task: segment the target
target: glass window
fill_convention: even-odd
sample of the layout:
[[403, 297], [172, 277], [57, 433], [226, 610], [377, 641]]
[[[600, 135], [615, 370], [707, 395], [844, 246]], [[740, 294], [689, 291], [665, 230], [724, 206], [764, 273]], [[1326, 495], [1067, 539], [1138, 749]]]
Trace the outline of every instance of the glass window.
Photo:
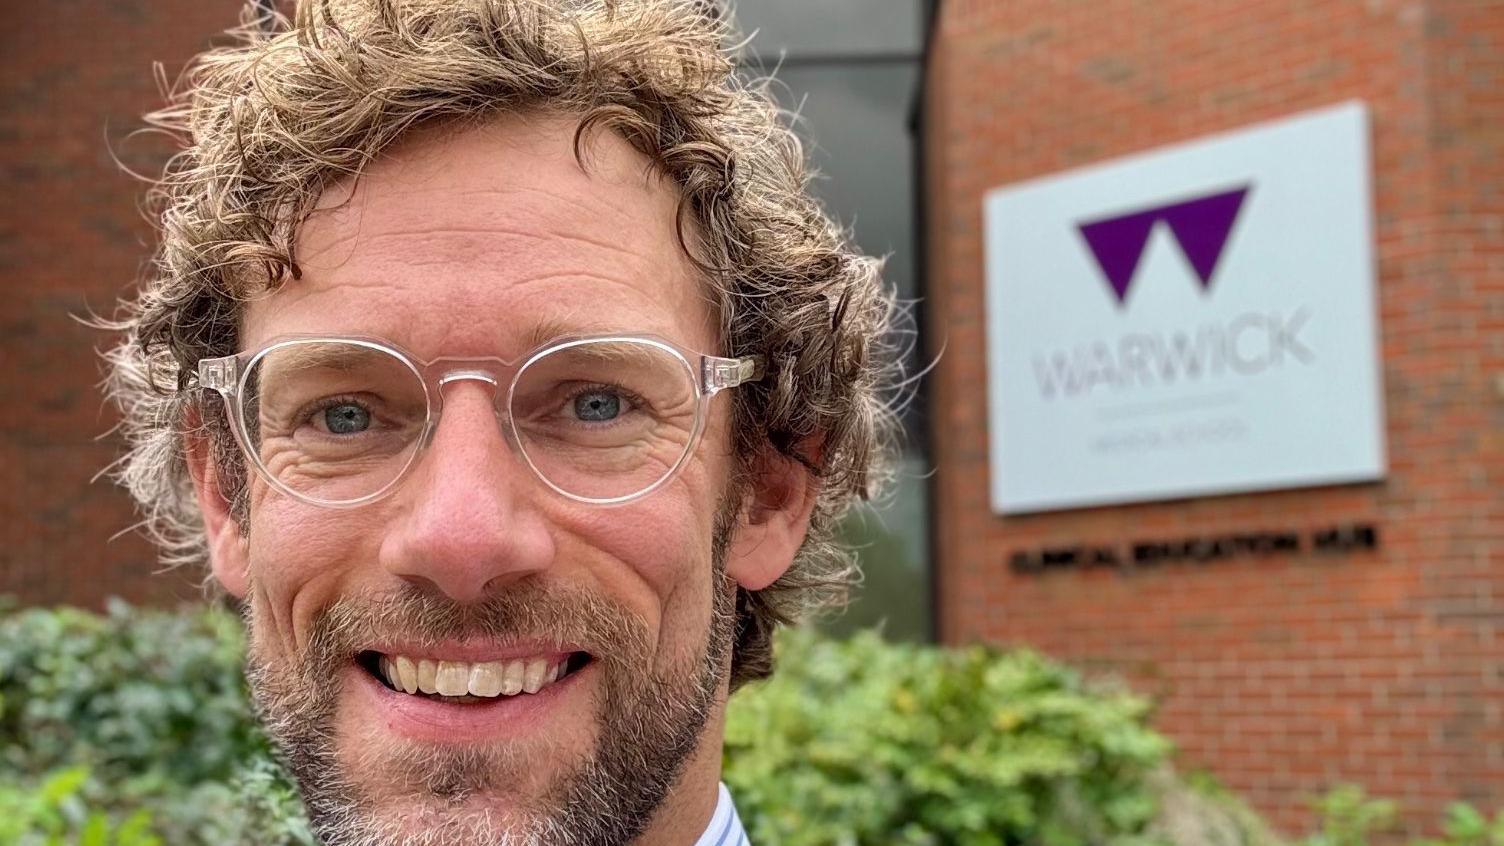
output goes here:
[[[741, 0], [735, 7], [743, 31], [754, 34], [748, 48], [749, 70], [775, 74], [774, 90], [783, 107], [801, 116], [796, 127], [820, 176], [812, 187], [838, 221], [852, 228], [857, 241], [867, 253], [887, 256], [886, 279], [905, 300], [917, 299], [922, 291], [917, 243], [916, 149], [911, 120], [919, 94], [922, 11], [920, 0]], [[824, 624], [834, 632], [879, 624], [890, 638], [927, 641], [933, 634], [928, 528], [928, 463], [922, 426], [922, 405], [914, 402], [905, 417], [907, 442], [893, 497], [875, 508], [859, 508], [841, 528], [842, 537], [858, 549], [866, 581], [847, 613]], [[906, 365], [912, 374], [924, 366], [917, 336]]]

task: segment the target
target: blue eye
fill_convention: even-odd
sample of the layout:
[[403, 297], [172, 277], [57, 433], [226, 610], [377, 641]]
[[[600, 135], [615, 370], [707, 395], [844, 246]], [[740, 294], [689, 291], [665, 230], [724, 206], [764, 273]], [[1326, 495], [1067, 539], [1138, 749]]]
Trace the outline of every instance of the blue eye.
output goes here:
[[323, 415], [325, 425], [331, 434], [356, 434], [367, 430], [370, 426], [370, 415], [368, 411], [353, 403], [343, 403], [324, 410]]
[[591, 390], [578, 395], [573, 399], [574, 412], [580, 420], [592, 422], [607, 422], [619, 416], [621, 409], [621, 399], [618, 394], [605, 390]]

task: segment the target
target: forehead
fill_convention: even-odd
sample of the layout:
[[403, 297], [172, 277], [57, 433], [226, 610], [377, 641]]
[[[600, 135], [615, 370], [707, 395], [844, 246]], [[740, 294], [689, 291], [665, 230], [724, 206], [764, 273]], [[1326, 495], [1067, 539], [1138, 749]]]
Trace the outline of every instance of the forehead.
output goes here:
[[284, 333], [373, 334], [396, 342], [422, 355], [515, 355], [549, 332], [650, 332], [708, 352], [715, 346], [713, 310], [698, 276], [679, 244], [675, 223], [679, 193], [617, 135], [603, 132], [587, 141], [584, 168], [574, 156], [575, 117], [531, 115], [503, 117], [477, 127], [433, 127], [413, 134], [368, 167], [359, 178], [331, 186], [299, 233], [297, 245], [302, 277], [247, 305], [241, 346], [247, 349]]

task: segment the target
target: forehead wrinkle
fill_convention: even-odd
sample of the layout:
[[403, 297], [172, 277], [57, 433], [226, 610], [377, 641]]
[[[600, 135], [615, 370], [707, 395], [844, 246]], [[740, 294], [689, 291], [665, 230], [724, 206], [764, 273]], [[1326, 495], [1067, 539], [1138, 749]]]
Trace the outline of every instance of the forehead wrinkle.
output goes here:
[[[656, 214], [629, 215], [618, 209], [602, 211], [603, 198], [594, 198], [595, 206], [566, 197], [550, 196], [555, 203], [506, 207], [427, 210], [423, 215], [421, 203], [403, 203], [399, 197], [369, 209], [362, 203], [360, 209], [310, 221], [301, 234], [305, 268], [326, 267], [334, 271], [356, 260], [394, 254], [404, 263], [422, 266], [458, 263], [457, 259], [486, 260], [494, 250], [503, 261], [514, 262], [525, 256], [545, 256], [573, 246], [604, 254], [604, 260], [656, 267], [671, 263], [689, 275], [690, 263], [671, 220], [674, 213], [671, 206], [664, 209], [664, 219], [655, 226]], [[432, 242], [433, 261], [417, 261], [422, 245]], [[672, 255], [646, 255], [640, 250], [647, 246]], [[576, 214], [559, 206], [568, 205]]]
[[[551, 182], [547, 187], [512, 183], [500, 186], [463, 188], [449, 187], [411, 187], [400, 185], [380, 185], [380, 191], [365, 190], [363, 202], [387, 202], [397, 196], [416, 198], [435, 194], [455, 199], [506, 196], [508, 205], [522, 208], [532, 217], [547, 213], [562, 203], [594, 217], [599, 217], [602, 205], [624, 218], [640, 220], [641, 216], [632, 212], [626, 196], [635, 193], [672, 213], [677, 213], [677, 186], [662, 179], [648, 179], [637, 185], [619, 180], [591, 180], [579, 187], [589, 203], [569, 190], [559, 190], [564, 186], [558, 181]], [[512, 203], [512, 195], [538, 199], [536, 203], [526, 202]], [[343, 206], [327, 208], [329, 213], [337, 213]]]
[[[564, 335], [606, 334], [610, 333], [653, 334], [693, 346], [697, 339], [677, 337], [681, 333], [674, 328], [678, 308], [664, 308], [664, 300], [647, 289], [653, 280], [634, 278], [630, 280], [588, 271], [565, 271], [534, 274], [512, 281], [509, 294], [512, 303], [531, 316], [529, 320], [520, 322], [518, 341], [524, 350]], [[587, 298], [559, 295], [559, 280], [585, 280], [594, 283]], [[672, 298], [670, 304], [677, 307], [680, 303], [681, 294]], [[691, 305], [695, 300], [685, 299], [682, 305]]]
[[[578, 196], [556, 181], [545, 187], [522, 184], [509, 184], [492, 187], [420, 187], [395, 184], [367, 177], [354, 192], [337, 203], [318, 206], [310, 220], [338, 219], [349, 214], [352, 208], [386, 204], [402, 198], [415, 199], [437, 194], [455, 200], [492, 197], [506, 197], [506, 207], [524, 211], [529, 219], [546, 216], [562, 203], [595, 219], [599, 219], [602, 205], [626, 220], [639, 221], [645, 218], [634, 212], [627, 201], [630, 195], [644, 199], [666, 212], [665, 223], [675, 219], [678, 211], [678, 189], [674, 184], [661, 179], [649, 179], [638, 185], [600, 179], [601, 184], [594, 184], [594, 180], [580, 187], [582, 196]], [[530, 199], [537, 198], [535, 202], [514, 202], [513, 196]]]
[[504, 239], [519, 239], [534, 242], [552, 243], [561, 241], [576, 243], [621, 255], [638, 256], [636, 251], [604, 239], [591, 237], [581, 233], [566, 231], [562, 229], [550, 229], [536, 232], [518, 228], [499, 227], [464, 227], [446, 226], [424, 230], [418, 229], [397, 233], [388, 233], [374, 236], [379, 239], [399, 239], [451, 233], [459, 235], [476, 235], [486, 239], [495, 236]]
[[[689, 305], [690, 275], [676, 269], [656, 272], [656, 266], [633, 250], [622, 250], [633, 261], [600, 261], [577, 250], [561, 254], [494, 250], [494, 245], [465, 238], [454, 240], [430, 234], [412, 238], [423, 250], [401, 241], [365, 251], [356, 264], [340, 266], [318, 282], [310, 294], [351, 284], [391, 291], [399, 301], [406, 297], [410, 306], [422, 305], [429, 294], [441, 292], [456, 310], [483, 309], [503, 305], [516, 306], [518, 300], [548, 307], [580, 297], [580, 282], [592, 286], [587, 301], [593, 309], [663, 311], [663, 305]], [[420, 267], [445, 269], [419, 278], [407, 271]], [[673, 282], [668, 291], [652, 290], [666, 280]]]
[[673, 221], [678, 211], [677, 188], [661, 180], [650, 180], [636, 186], [618, 181], [600, 180], [605, 184], [585, 186], [589, 202], [567, 191], [558, 191], [555, 186], [543, 187], [520, 185], [512, 187], [515, 194], [535, 195], [541, 200], [537, 209], [545, 211], [556, 209], [561, 202], [597, 221], [601, 217], [599, 205], [605, 206], [622, 218], [636, 223], [655, 218], [634, 214], [626, 200], [628, 196], [639, 197], [669, 213], [661, 219], [666, 223]]
[[[611, 217], [601, 212], [608, 211], [629, 224], [640, 225], [656, 220], [661, 224], [651, 228], [677, 237], [680, 192], [677, 185], [646, 161], [634, 179], [626, 174], [634, 172], [626, 163], [614, 160], [607, 150], [598, 167], [582, 168], [570, 157], [567, 177], [554, 173], [545, 186], [510, 180], [498, 185], [476, 187], [472, 184], [432, 184], [441, 172], [433, 170], [434, 162], [419, 164], [402, 161], [401, 157], [381, 160], [355, 179], [343, 179], [323, 195], [308, 223], [316, 225], [326, 221], [337, 231], [352, 213], [363, 216], [368, 208], [380, 209], [383, 217], [400, 216], [406, 201], [437, 195], [468, 202], [447, 204], [459, 208], [474, 221], [478, 205], [486, 207], [485, 197], [505, 198], [492, 210], [529, 221], [541, 221], [579, 211], [587, 221], [602, 221]], [[477, 178], [526, 179], [535, 178], [531, 169], [499, 170], [489, 167], [477, 167]], [[321, 253], [359, 235], [362, 221], [356, 221], [354, 229], [317, 246], [308, 245], [308, 255]], [[642, 201], [663, 214], [643, 216], [635, 201]], [[408, 171], [415, 168], [428, 176], [411, 176]], [[629, 156], [640, 155], [626, 147]], [[466, 145], [470, 157], [476, 153]]]
[[[482, 244], [494, 239], [500, 242], [495, 246], [504, 250], [503, 242], [520, 241], [536, 244], [572, 243], [595, 248], [619, 256], [639, 256], [637, 252], [604, 235], [561, 224], [553, 226], [532, 228], [521, 226], [511, 220], [492, 223], [476, 222], [473, 217], [470, 222], [393, 227], [374, 232], [364, 231], [364, 226], [344, 227], [333, 221], [333, 228], [347, 230], [335, 235], [316, 225], [313, 229], [314, 243], [304, 248], [304, 264], [311, 266], [326, 264], [335, 267], [343, 265], [364, 249], [383, 241], [455, 234], [460, 243]], [[326, 263], [319, 260], [342, 246], [349, 247], [343, 257]], [[680, 260], [684, 258], [675, 236], [672, 242]], [[410, 258], [412, 253], [404, 251], [404, 255]]]
[[[286, 323], [288, 315], [296, 315], [302, 302], [310, 298], [333, 293], [329, 287], [309, 284], [306, 276], [304, 280], [284, 282], [272, 295], [260, 298], [249, 303], [242, 315], [242, 348], [269, 340], [272, 334], [265, 327], [279, 322]], [[358, 288], [370, 311], [380, 313], [388, 303], [400, 302], [404, 290], [402, 286], [371, 277], [360, 277], [338, 284], [342, 288]], [[323, 332], [333, 327], [294, 324], [275, 331], [276, 335]]]
[[[353, 260], [358, 265], [368, 260], [395, 260], [398, 265], [410, 267], [457, 266], [480, 263], [490, 268], [500, 261], [512, 266], [533, 266], [546, 263], [565, 245], [575, 245], [567, 251], [573, 263], [591, 264], [597, 261], [608, 266], [634, 268], [659, 265], [638, 251], [588, 236], [561, 232], [543, 234], [519, 230], [465, 227], [432, 227], [427, 229], [385, 233], [366, 237], [360, 243], [359, 255], [351, 253], [342, 261], [327, 268], [333, 272], [348, 271]], [[306, 263], [310, 268], [322, 264], [314, 260]]]

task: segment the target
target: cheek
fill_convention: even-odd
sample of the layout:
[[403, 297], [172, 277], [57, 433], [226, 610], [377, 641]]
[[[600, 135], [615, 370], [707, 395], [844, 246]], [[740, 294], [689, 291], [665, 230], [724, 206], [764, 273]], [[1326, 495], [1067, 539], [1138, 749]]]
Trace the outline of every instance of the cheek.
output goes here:
[[693, 455], [667, 485], [639, 500], [620, 506], [575, 508], [549, 515], [564, 534], [576, 534], [611, 557], [624, 561], [660, 595], [668, 595], [681, 581], [708, 582], [711, 544], [715, 520], [727, 490], [731, 461], [724, 409], [713, 405], [704, 432]]
[[262, 632], [263, 638], [271, 634], [283, 644], [282, 650], [301, 649], [306, 642], [312, 617], [338, 598], [338, 586], [346, 580], [354, 563], [366, 558], [374, 560], [373, 553], [363, 548], [375, 536], [369, 517], [355, 513], [309, 506], [281, 496], [270, 495], [252, 503], [249, 548], [252, 591], [276, 633]]
[[[657, 637], [657, 662], [661, 667], [685, 662], [700, 654], [711, 613], [713, 527], [722, 491], [694, 483], [694, 477], [680, 479], [640, 501], [623, 506], [576, 512], [570, 524], [557, 524], [592, 556], [605, 563], [591, 575], [601, 590], [642, 617]], [[561, 544], [560, 555], [570, 555], [570, 544]]]

